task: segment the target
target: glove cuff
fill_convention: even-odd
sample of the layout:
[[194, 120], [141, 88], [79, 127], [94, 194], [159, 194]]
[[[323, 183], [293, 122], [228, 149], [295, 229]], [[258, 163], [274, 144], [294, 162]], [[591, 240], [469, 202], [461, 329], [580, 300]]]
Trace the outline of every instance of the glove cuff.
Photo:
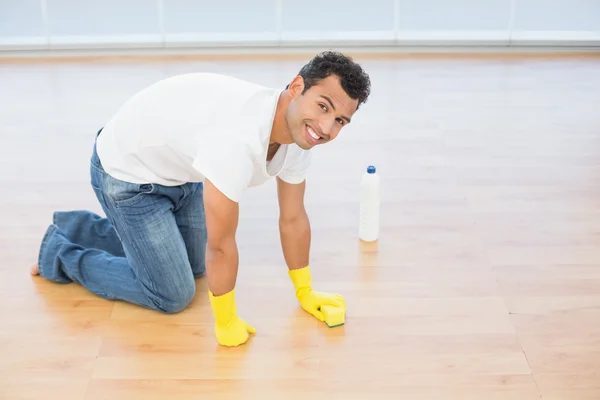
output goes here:
[[212, 309], [216, 324], [220, 326], [225, 326], [232, 322], [237, 313], [236, 303], [235, 298], [235, 288], [229, 292], [222, 295], [216, 296], [209, 290], [209, 297]]
[[296, 291], [296, 295], [298, 298], [308, 291], [312, 290], [312, 278], [310, 268], [310, 266], [306, 265], [308, 266], [298, 269], [288, 270], [288, 274], [293, 284]]

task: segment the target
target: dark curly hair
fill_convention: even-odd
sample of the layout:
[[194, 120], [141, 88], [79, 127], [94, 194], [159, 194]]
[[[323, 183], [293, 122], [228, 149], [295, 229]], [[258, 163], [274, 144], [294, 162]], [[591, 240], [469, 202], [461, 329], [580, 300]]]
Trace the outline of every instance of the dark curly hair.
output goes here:
[[302, 67], [298, 74], [303, 77], [305, 86], [304, 91], [309, 89], [323, 79], [331, 75], [335, 75], [339, 77], [342, 88], [352, 99], [358, 99], [358, 104], [357, 108], [366, 101], [370, 94], [371, 86], [370, 78], [360, 65], [354, 62], [352, 58], [339, 52], [333, 51], [326, 51], [316, 55], [315, 57]]

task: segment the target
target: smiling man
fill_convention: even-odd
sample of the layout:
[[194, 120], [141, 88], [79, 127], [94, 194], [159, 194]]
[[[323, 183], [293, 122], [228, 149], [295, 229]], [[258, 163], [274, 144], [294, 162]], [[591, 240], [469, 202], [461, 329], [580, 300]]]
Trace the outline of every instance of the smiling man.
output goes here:
[[124, 104], [97, 135], [90, 163], [91, 184], [107, 218], [82, 210], [56, 213], [42, 240], [37, 263], [31, 273], [59, 283], [78, 282], [92, 292], [107, 299], [121, 300], [166, 313], [176, 313], [187, 307], [195, 294], [195, 278], [207, 275], [210, 301], [215, 320], [215, 334], [219, 343], [226, 346], [236, 346], [246, 342], [255, 329], [236, 313], [235, 287], [238, 269], [238, 250], [235, 237], [239, 218], [239, 203], [245, 190], [277, 178], [280, 237], [290, 279], [301, 307], [320, 320], [325, 320], [319, 308], [324, 305], [346, 306], [342, 295], [313, 291], [309, 262], [310, 224], [304, 205], [304, 194], [311, 147], [333, 141], [370, 94], [370, 78], [351, 58], [336, 52], [325, 52], [315, 56], [283, 90], [268, 88], [232, 77], [206, 73], [191, 73], [168, 78], [143, 89]]

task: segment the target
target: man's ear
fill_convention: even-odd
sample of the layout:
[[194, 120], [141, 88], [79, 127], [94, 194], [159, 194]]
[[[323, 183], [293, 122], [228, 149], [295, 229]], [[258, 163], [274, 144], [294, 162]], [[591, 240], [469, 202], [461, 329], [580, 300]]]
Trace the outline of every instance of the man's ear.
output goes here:
[[290, 82], [288, 90], [291, 96], [291, 97], [295, 98], [304, 92], [304, 80], [302, 76], [298, 75], [294, 77], [294, 79]]

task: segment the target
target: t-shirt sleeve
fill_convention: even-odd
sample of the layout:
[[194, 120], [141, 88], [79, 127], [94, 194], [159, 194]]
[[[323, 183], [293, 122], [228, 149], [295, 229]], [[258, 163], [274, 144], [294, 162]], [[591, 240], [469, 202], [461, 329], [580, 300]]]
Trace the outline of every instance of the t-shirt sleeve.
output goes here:
[[307, 177], [312, 156], [310, 150], [304, 150], [297, 146], [290, 146], [289, 153], [283, 168], [278, 175], [279, 178], [288, 183], [293, 184], [298, 184], [303, 182]]
[[207, 146], [199, 149], [193, 162], [193, 167], [216, 187], [220, 191], [227, 197], [235, 202], [240, 202], [242, 195], [248, 186], [252, 176], [252, 162], [247, 153], [241, 145], [225, 145], [221, 143], [214, 146]]

